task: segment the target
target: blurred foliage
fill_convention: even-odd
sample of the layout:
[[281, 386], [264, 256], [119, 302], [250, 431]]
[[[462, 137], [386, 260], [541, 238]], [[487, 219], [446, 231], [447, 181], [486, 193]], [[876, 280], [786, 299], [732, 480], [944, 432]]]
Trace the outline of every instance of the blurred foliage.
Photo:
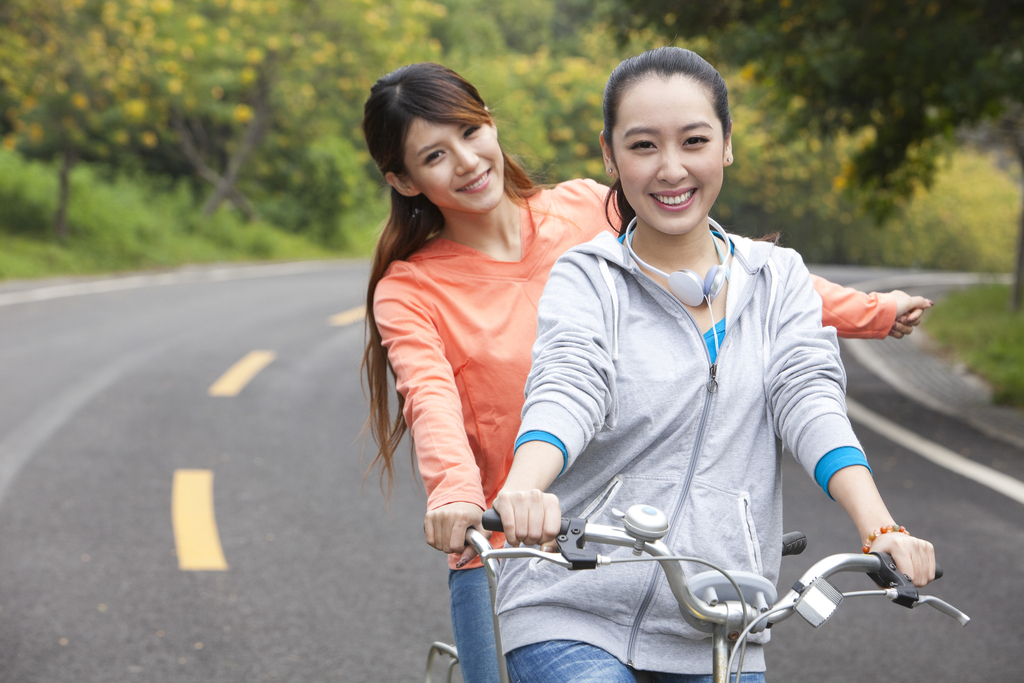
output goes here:
[[333, 253], [302, 236], [287, 234], [262, 221], [246, 223], [241, 216], [223, 209], [209, 218], [202, 215], [187, 181], [166, 181], [143, 175], [104, 177], [93, 164], [82, 163], [70, 174], [73, 190], [68, 215], [79, 228], [63, 243], [38, 239], [39, 226], [47, 226], [56, 208], [56, 178], [51, 166], [0, 149], [0, 227], [0, 279], [36, 277], [61, 273], [82, 274], [171, 266], [187, 262], [323, 258]]
[[925, 327], [939, 342], [951, 348], [957, 356], [974, 371], [984, 376], [994, 388], [993, 398], [998, 403], [1024, 407], [1024, 316], [1007, 310], [1009, 287], [1002, 285], [986, 285], [951, 294], [926, 314]]
[[[739, 28], [736, 2], [678, 15], [672, 31], [621, 18], [621, 0], [121, 0], [1, 0], [0, 5], [0, 139], [7, 154], [0, 161], [10, 172], [0, 172], [0, 235], [9, 249], [93, 249], [89, 268], [118, 268], [208, 257], [172, 244], [184, 234], [252, 259], [271, 230], [300, 236], [331, 250], [369, 251], [373, 231], [387, 212], [386, 194], [359, 132], [363, 103], [375, 79], [407, 62], [433, 59], [454, 68], [476, 85], [496, 116], [503, 144], [543, 183], [583, 176], [606, 180], [599, 147], [602, 91], [609, 73], [622, 58], [673, 40], [721, 64], [759, 51], [726, 49], [745, 35], [765, 49], [787, 47]], [[918, 162], [939, 172], [933, 194], [914, 186], [904, 199], [891, 195], [895, 216], [879, 228], [855, 188], [865, 158], [897, 118], [884, 101], [868, 113], [868, 122], [792, 92], [817, 77], [847, 88], [847, 62], [875, 43], [860, 41], [825, 55], [823, 44], [812, 44], [823, 61], [803, 65], [800, 79], [780, 81], [789, 66], [772, 52], [761, 64], [721, 68], [732, 94], [736, 157], [715, 213], [726, 225], [749, 235], [778, 231], [810, 261], [1006, 270], [1013, 237], [1003, 229], [1020, 200], [1006, 174], [978, 153], [956, 150], [946, 137], [915, 147]], [[773, 22], [798, 10], [808, 16], [785, 37], [819, 35], [831, 11], [855, 15], [852, 0], [827, 3], [751, 4]], [[70, 234], [64, 245], [47, 245], [60, 201], [58, 177], [70, 151], [74, 162], [67, 211]], [[865, 78], [910, 79], [856, 59]], [[265, 252], [276, 258], [291, 248], [286, 235]], [[959, 118], [944, 114], [933, 121], [944, 134]], [[251, 244], [240, 238], [246, 230], [265, 235]], [[732, 17], [725, 28], [714, 23], [719, 16]]]
[[[373, 189], [366, 170], [352, 172], [369, 164], [357, 129], [363, 97], [379, 74], [379, 66], [438, 57], [437, 45], [425, 39], [428, 20], [444, 13], [443, 6], [421, 0], [403, 0], [382, 5], [371, 0], [328, 1], [292, 0], [47, 0], [10, 0], [0, 7], [0, 107], [3, 111], [3, 146], [43, 160], [71, 153], [74, 159], [105, 161], [116, 169], [134, 167], [176, 178], [188, 176], [215, 188], [205, 210], [209, 214], [226, 198], [254, 217], [260, 213], [259, 202], [267, 195], [270, 213], [280, 214], [281, 194], [298, 195], [302, 216], [291, 216], [282, 227], [315, 232], [328, 244], [343, 245], [338, 223], [342, 210]], [[315, 178], [313, 190], [305, 181]]]
[[751, 78], [748, 70], [723, 70], [733, 104], [735, 164], [726, 171], [726, 181], [715, 210], [716, 218], [729, 228], [754, 237], [779, 232], [785, 245], [798, 249], [808, 262], [916, 267], [1004, 272], [1012, 269], [1016, 230], [1015, 221], [1021, 206], [1020, 182], [1001, 168], [995, 156], [966, 145], [956, 149], [950, 146], [935, 160], [936, 170], [930, 190], [918, 185], [908, 197], [897, 199], [893, 213], [881, 222], [848, 189], [846, 172], [864, 137], [839, 133], [832, 137], [817, 137], [808, 131], [794, 139], [782, 134], [777, 114], [763, 102], [767, 92]]

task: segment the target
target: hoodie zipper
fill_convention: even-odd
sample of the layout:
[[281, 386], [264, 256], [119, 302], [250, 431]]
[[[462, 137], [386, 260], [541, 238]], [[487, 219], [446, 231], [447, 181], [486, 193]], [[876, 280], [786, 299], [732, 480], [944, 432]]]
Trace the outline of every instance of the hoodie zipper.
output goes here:
[[[703, 440], [712, 397], [718, 390], [717, 368], [725, 341], [724, 333], [715, 362], [711, 362], [710, 354], [707, 349], [706, 344], [702, 344], [709, 364], [709, 379], [706, 385], [707, 392], [705, 399], [693, 452], [687, 470], [683, 488], [672, 514], [669, 518], [672, 525], [676, 522], [688, 495]], [[627, 649], [627, 665], [632, 667], [641, 623], [651, 603], [657, 583], [658, 574], [656, 569], [650, 580], [636, 617], [631, 628]], [[738, 318], [753, 297], [753, 287], [748, 285], [744, 301], [737, 308], [734, 319]], [[677, 301], [696, 329], [699, 337], [703, 340], [699, 327], [691, 314]]]

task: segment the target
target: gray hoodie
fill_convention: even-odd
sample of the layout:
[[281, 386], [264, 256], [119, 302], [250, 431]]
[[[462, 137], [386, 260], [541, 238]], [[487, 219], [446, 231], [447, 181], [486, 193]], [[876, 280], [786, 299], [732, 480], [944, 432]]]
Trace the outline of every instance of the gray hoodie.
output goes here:
[[[726, 329], [713, 372], [702, 332], [683, 305], [636, 266], [625, 248], [607, 233], [562, 255], [552, 270], [539, 306], [538, 328], [520, 434], [537, 429], [558, 436], [568, 451], [568, 466], [550, 487], [566, 515], [587, 517], [592, 523], [615, 524], [611, 511], [643, 502], [663, 509], [673, 526], [663, 541], [678, 554], [701, 557], [726, 568], [757, 572], [776, 583], [781, 557], [782, 513], [780, 454], [776, 450], [776, 434], [812, 477], [819, 458], [835, 448], [860, 445], [845, 414], [845, 377], [834, 328], [821, 326], [821, 305], [799, 253], [770, 244], [736, 237], [726, 309]], [[541, 641], [563, 639], [589, 642], [639, 670], [702, 674], [712, 673], [710, 637], [685, 624], [661, 570], [652, 562], [613, 565], [595, 570], [571, 572], [541, 560], [510, 560], [503, 563], [497, 599], [504, 651]], [[745, 671], [763, 671], [762, 633], [748, 647]], [[631, 550], [597, 545], [600, 554], [627, 555]], [[691, 563], [684, 568], [689, 577], [707, 569]]]

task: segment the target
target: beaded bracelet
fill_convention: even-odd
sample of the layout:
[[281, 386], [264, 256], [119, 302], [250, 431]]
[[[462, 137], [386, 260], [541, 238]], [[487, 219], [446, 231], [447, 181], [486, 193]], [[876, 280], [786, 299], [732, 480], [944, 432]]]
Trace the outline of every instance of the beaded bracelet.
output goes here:
[[898, 525], [894, 523], [894, 524], [882, 527], [870, 533], [868, 539], [863, 542], [862, 552], [867, 555], [870, 551], [871, 543], [880, 536], [887, 533], [902, 533], [909, 536], [909, 533], [905, 527]]

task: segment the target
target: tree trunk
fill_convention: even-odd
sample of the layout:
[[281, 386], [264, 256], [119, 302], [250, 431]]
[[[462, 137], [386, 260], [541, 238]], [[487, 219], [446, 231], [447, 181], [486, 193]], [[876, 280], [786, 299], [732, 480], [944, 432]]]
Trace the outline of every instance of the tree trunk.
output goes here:
[[254, 116], [246, 130], [240, 145], [228, 162], [228, 167], [216, 186], [214, 191], [204, 207], [204, 215], [212, 215], [224, 199], [230, 196], [234, 189], [234, 185], [245, 163], [262, 141], [268, 131], [271, 117], [270, 99], [272, 62], [269, 58], [258, 80], [254, 96]]
[[57, 210], [54, 222], [54, 231], [57, 238], [63, 242], [68, 236], [68, 229], [66, 215], [70, 192], [70, 184], [69, 175], [78, 158], [77, 150], [69, 147], [63, 150], [61, 167], [59, 173], [59, 198]]
[[[1024, 192], [1022, 192], [1022, 204], [1014, 276], [1009, 301], [1010, 310], [1016, 312], [1021, 310], [1022, 300], [1024, 296]], [[1022, 172], [1024, 172], [1024, 108], [1017, 107], [1014, 114], [1006, 116], [1003, 121], [1004, 129], [1008, 135], [1011, 145], [1016, 153]], [[1022, 180], [1022, 190], [1024, 190], [1024, 180]]]
[[[193, 139], [194, 135], [205, 139], [201, 122], [191, 120], [191, 130], [186, 125], [179, 110], [172, 108], [171, 122], [178, 135], [182, 150], [198, 175], [215, 187], [219, 187], [223, 178], [206, 164], [202, 152]], [[234, 205], [245, 214], [249, 220], [256, 220], [258, 216], [255, 210], [245, 196], [236, 187], [231, 187], [228, 191], [228, 195]]]
[[[1016, 312], [1021, 310], [1022, 298], [1024, 295], [1024, 201], [1022, 201], [1016, 260], [1013, 282], [1011, 286], [1011, 291], [1009, 305], [1010, 310]], [[1024, 155], [1020, 159], [1022, 169], [1024, 169]], [[1022, 181], [1022, 190], [1024, 190], [1024, 181]], [[1024, 197], [1024, 191], [1021, 196]]]

